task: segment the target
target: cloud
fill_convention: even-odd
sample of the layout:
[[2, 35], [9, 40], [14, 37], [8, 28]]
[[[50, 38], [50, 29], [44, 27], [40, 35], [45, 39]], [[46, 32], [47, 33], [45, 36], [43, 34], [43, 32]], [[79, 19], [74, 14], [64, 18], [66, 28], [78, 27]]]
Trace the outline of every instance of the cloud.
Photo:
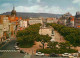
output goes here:
[[0, 7], [0, 13], [8, 12], [11, 11], [12, 4], [10, 3], [3, 3], [5, 4], [1, 4]]
[[20, 6], [16, 7], [16, 11], [19, 12], [28, 12], [41, 13], [48, 13], [59, 14], [63, 14], [67, 12], [69, 12], [74, 15], [76, 14], [74, 13], [78, 10], [73, 7], [69, 7], [65, 9], [63, 9], [58, 6], [51, 6], [53, 7], [45, 6], [35, 5], [33, 6], [28, 7], [26, 6]]
[[80, 0], [73, 0], [73, 3], [80, 3]]
[[[80, 9], [76, 9], [75, 7], [61, 8], [60, 6], [51, 6], [45, 5], [35, 4], [37, 5], [25, 6], [17, 6], [15, 7], [17, 12], [28, 12], [41, 13], [46, 13], [59, 14], [63, 14], [67, 12], [69, 12], [74, 15], [75, 15], [76, 11]], [[7, 12], [9, 11], [9, 13], [12, 9], [13, 5], [10, 3], [5, 3], [1, 5], [0, 6], [0, 13]], [[42, 1], [40, 0], [36, 0], [38, 3]], [[33, 0], [29, 0], [29, 2], [31, 1]]]
[[37, 3], [40, 3], [41, 1], [42, 0], [37, 0]]
[[12, 4], [10, 3], [3, 3], [5, 4], [1, 4], [0, 6], [4, 8], [12, 7]]
[[78, 4], [80, 7], [80, 0], [73, 0], [73, 2], [71, 3]]
[[75, 15], [78, 9], [74, 7], [69, 7], [69, 9], [68, 7], [66, 11], [71, 13], [71, 14]]
[[56, 14], [61, 13], [58, 11], [62, 11], [59, 7], [55, 7], [55, 6], [48, 8], [50, 7], [46, 6], [35, 5], [30, 7], [25, 6], [27, 7], [23, 6], [20, 6], [16, 7], [16, 11], [21, 12], [29, 12], [42, 13], [58, 13]]

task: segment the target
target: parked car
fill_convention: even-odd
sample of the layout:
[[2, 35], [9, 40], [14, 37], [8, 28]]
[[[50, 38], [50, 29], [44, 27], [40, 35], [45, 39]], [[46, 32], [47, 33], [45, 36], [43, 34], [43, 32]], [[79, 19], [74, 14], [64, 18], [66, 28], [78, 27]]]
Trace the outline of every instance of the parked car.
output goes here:
[[44, 53], [38, 52], [37, 51], [36, 56], [44, 56]]
[[18, 50], [19, 50], [19, 47], [18, 46], [14, 46], [15, 49]]
[[17, 47], [16, 50], [19, 50], [19, 47]]
[[14, 48], [18, 47], [19, 46], [14, 46]]
[[63, 57], [68, 57], [72, 55], [68, 53], [67, 53], [62, 54]]
[[15, 45], [19, 45], [19, 42], [16, 42]]
[[53, 53], [52, 54], [51, 52], [50, 57], [58, 57], [60, 55]]
[[69, 58], [74, 58], [74, 56], [69, 56]]
[[73, 56], [76, 57], [80, 54], [77, 53], [73, 53]]

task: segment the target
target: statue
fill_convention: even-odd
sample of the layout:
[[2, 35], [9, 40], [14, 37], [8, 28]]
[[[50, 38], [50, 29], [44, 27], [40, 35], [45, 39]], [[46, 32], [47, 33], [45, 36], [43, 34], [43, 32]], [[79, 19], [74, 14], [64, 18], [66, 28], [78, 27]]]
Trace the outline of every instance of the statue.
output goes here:
[[43, 22], [42, 27], [46, 27], [47, 21], [47, 19], [43, 19], [42, 22], [42, 24]]

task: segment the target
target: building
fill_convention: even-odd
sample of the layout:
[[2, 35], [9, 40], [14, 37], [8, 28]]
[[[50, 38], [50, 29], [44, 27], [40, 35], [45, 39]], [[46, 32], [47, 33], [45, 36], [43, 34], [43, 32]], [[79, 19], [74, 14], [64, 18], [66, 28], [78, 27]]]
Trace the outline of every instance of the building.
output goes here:
[[3, 26], [4, 25], [0, 24], [0, 41], [2, 41], [3, 33]]
[[70, 17], [71, 16], [72, 16], [69, 12], [67, 13], [63, 15], [62, 14], [62, 18], [61, 16], [59, 20], [58, 20], [60, 24], [65, 25], [67, 25], [67, 21]]
[[28, 23], [27, 19], [23, 19], [25, 20], [20, 20], [19, 23], [19, 30], [23, 30], [23, 29], [28, 27]]
[[70, 27], [74, 27], [74, 21], [75, 17], [73, 16], [72, 16], [68, 19], [70, 19]]
[[54, 22], [53, 19], [55, 18], [47, 18], [47, 23], [53, 23]]
[[59, 18], [58, 23], [59, 24], [66, 25], [64, 26], [74, 27], [75, 22], [74, 24], [74, 22], [75, 18], [76, 17], [72, 16], [69, 12], [67, 13], [63, 15], [61, 15], [63, 16]]
[[48, 18], [44, 17], [40, 17], [38, 18], [29, 18], [27, 21], [28, 25], [38, 24], [38, 23], [42, 24], [43, 19], [45, 19], [47, 23], [57, 23], [58, 20], [55, 18]]
[[[19, 23], [21, 19], [21, 16], [20, 18], [15, 15], [17, 15], [16, 12], [15, 8], [13, 6], [13, 10], [11, 11], [11, 15], [0, 15], [0, 38], [4, 38], [2, 39], [1, 40], [5, 39], [4, 40], [12, 36], [15, 36], [18, 26], [19, 28]], [[22, 22], [25, 23], [27, 22]]]
[[14, 6], [13, 5], [13, 10], [11, 12], [11, 16], [14, 16], [12, 17], [16, 16], [16, 11]]
[[[14, 6], [12, 12], [11, 10], [11, 15], [8, 16], [8, 18], [10, 22], [9, 29], [10, 27], [10, 32], [9, 32], [11, 36], [15, 37], [17, 29], [18, 31], [21, 25], [20, 24], [20, 23], [22, 19], [22, 17], [17, 17], [17, 14]], [[24, 21], [24, 23], [25, 23], [25, 22]]]
[[47, 23], [57, 23], [58, 20], [55, 18], [47, 18]]
[[4, 17], [3, 20], [3, 29], [4, 33], [5, 31], [9, 31], [9, 22], [8, 17]]
[[80, 27], [80, 12], [76, 12], [75, 19], [75, 26], [76, 28], [80, 28], [79, 25]]
[[[0, 18], [0, 25], [1, 29], [0, 27], [1, 37], [4, 37], [4, 39], [8, 38], [8, 35], [7, 35], [9, 31], [9, 21], [7, 16], [3, 15], [1, 15]], [[3, 40], [3, 39], [2, 38], [2, 40]]]
[[9, 31], [9, 23], [10, 23], [8, 19], [8, 17], [4, 17], [3, 20], [3, 35], [5, 38], [6, 40], [8, 37], [8, 35], [7, 35]]
[[42, 23], [42, 19], [38, 18], [31, 18], [28, 20], [29, 24], [30, 25], [35, 24]]
[[50, 26], [48, 27], [44, 27], [46, 28], [40, 27], [39, 34], [42, 35], [46, 35], [53, 36], [54, 34], [54, 29]]

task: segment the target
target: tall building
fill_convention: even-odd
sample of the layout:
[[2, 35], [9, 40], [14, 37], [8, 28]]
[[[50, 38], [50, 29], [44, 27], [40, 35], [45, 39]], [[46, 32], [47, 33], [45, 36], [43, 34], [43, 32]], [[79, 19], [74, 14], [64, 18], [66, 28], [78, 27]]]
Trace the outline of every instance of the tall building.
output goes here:
[[0, 24], [0, 41], [2, 41], [3, 33], [3, 26], [4, 25]]
[[80, 28], [79, 25], [80, 27], [80, 12], [76, 12], [75, 19], [75, 27]]
[[63, 25], [68, 25], [66, 26], [70, 25], [70, 20], [69, 20], [72, 15], [71, 15], [69, 12], [65, 14], [61, 16], [63, 17], [60, 17], [59, 23]]
[[13, 11], [12, 9], [11, 14], [12, 16], [16, 16], [16, 11], [14, 5], [13, 7]]
[[75, 18], [80, 19], [80, 12], [76, 12]]
[[70, 27], [74, 27], [75, 23], [74, 21], [75, 19], [74, 15], [73, 17], [69, 12], [63, 15], [62, 16], [58, 21], [59, 24], [65, 25]]
[[7, 35], [9, 31], [9, 21], [7, 16], [5, 15], [0, 15], [0, 35], [1, 41], [7, 39], [8, 37], [8, 35]]

